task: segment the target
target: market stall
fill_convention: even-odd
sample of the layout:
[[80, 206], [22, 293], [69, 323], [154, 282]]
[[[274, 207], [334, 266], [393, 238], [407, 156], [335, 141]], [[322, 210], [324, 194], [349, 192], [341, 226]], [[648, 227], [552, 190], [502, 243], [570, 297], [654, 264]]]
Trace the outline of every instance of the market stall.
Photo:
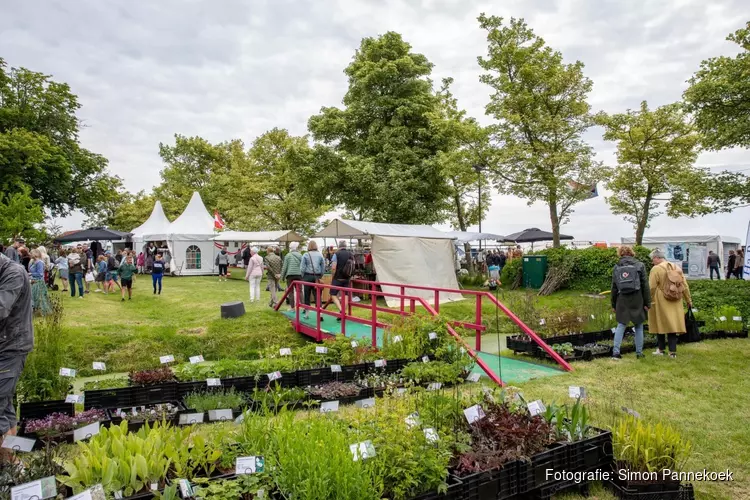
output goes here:
[[[690, 278], [709, 278], [709, 270], [707, 266], [708, 252], [712, 251], [719, 256], [722, 270], [727, 265], [730, 250], [737, 250], [741, 244], [740, 238], [715, 235], [694, 235], [692, 236], [655, 236], [643, 237], [642, 246], [652, 249], [658, 248], [664, 251], [668, 261], [681, 265], [684, 274]], [[622, 244], [635, 245], [635, 237], [621, 238]]]

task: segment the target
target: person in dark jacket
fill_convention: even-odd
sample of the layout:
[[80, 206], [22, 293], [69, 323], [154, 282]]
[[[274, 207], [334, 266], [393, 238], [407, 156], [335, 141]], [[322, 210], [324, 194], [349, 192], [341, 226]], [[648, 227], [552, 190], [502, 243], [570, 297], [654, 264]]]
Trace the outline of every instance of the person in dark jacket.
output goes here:
[[630, 323], [634, 323], [636, 354], [637, 358], [643, 358], [643, 327], [651, 301], [648, 277], [644, 264], [636, 259], [632, 248], [628, 246], [621, 246], [618, 250], [620, 260], [613, 270], [613, 279], [611, 291], [611, 301], [618, 325], [616, 326], [612, 358], [621, 359], [620, 350], [626, 326]]
[[736, 265], [736, 256], [734, 250], [729, 250], [729, 254], [727, 264], [726, 279], [728, 280], [733, 276], [733, 272]]
[[709, 251], [709, 254], [707, 260], [707, 266], [710, 271], [710, 279], [713, 280], [715, 271], [717, 280], [721, 280], [721, 265], [720, 261], [719, 256], [714, 253], [713, 251]]
[[[26, 272], [20, 265], [12, 261], [4, 255], [0, 255], [0, 442], [8, 435], [15, 435], [17, 422], [14, 399], [17, 383], [24, 366], [27, 355], [33, 349], [34, 341], [33, 332], [31, 284]], [[7, 455], [11, 452], [4, 448], [2, 452]]]

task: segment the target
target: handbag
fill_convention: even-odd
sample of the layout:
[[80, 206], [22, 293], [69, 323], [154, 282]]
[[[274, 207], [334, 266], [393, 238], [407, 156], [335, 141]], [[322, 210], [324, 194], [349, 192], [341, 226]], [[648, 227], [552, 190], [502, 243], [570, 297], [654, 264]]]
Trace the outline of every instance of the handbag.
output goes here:
[[688, 342], [696, 342], [700, 341], [701, 335], [699, 328], [698, 323], [693, 313], [692, 308], [688, 308], [688, 309], [685, 315], [686, 335]]
[[85, 281], [88, 282], [94, 282], [95, 280], [95, 278], [92, 272], [87, 272], [85, 276]]

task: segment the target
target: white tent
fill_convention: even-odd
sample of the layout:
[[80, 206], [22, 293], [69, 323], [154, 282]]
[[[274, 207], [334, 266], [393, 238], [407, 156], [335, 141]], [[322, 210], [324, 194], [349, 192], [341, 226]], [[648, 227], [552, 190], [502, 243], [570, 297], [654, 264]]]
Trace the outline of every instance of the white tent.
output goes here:
[[[384, 282], [458, 289], [454, 263], [454, 252], [452, 239], [443, 232], [426, 225], [410, 225], [378, 223], [336, 219], [314, 236], [319, 238], [370, 239], [373, 261], [379, 281]], [[434, 302], [434, 293], [407, 288], [407, 294], [422, 297], [429, 303]], [[440, 294], [441, 303], [461, 299], [460, 294]], [[396, 306], [401, 302], [394, 297], [385, 300], [391, 308]], [[387, 293], [399, 293], [399, 288], [383, 286], [383, 291]]]
[[131, 231], [132, 235], [132, 240], [134, 243], [133, 248], [137, 250], [145, 241], [143, 235], [148, 235], [152, 237], [152, 241], [162, 241], [167, 240], [167, 235], [170, 224], [163, 210], [161, 203], [157, 200], [150, 216], [144, 223]]
[[280, 230], [276, 231], [264, 231], [256, 232], [234, 231], [224, 231], [213, 237], [213, 240], [219, 242], [255, 242], [259, 243], [272, 242], [289, 242], [294, 241], [301, 242], [305, 239], [300, 235], [293, 231], [285, 230]]
[[445, 235], [450, 238], [454, 238], [459, 243], [465, 243], [475, 241], [501, 241], [505, 240], [505, 236], [490, 233], [478, 232], [449, 231], [448, 231], [446, 231]]
[[199, 194], [194, 192], [189, 203], [181, 215], [175, 219], [163, 233], [146, 233], [142, 235], [143, 241], [157, 241], [166, 240], [172, 259], [170, 263], [170, 271], [182, 275], [198, 275], [213, 274], [215, 269], [214, 260], [215, 255], [213, 238], [216, 234], [214, 230], [214, 219], [208, 212]]
[[[689, 278], [708, 278], [710, 272], [707, 266], [708, 251], [712, 251], [719, 256], [722, 270], [727, 263], [729, 250], [735, 250], [741, 245], [741, 240], [733, 237], [714, 235], [695, 235], [691, 236], [643, 236], [642, 246], [653, 249], [658, 248], [664, 251], [668, 261], [682, 264], [683, 270]], [[621, 238], [622, 244], [632, 245], [636, 242], [634, 237]]]

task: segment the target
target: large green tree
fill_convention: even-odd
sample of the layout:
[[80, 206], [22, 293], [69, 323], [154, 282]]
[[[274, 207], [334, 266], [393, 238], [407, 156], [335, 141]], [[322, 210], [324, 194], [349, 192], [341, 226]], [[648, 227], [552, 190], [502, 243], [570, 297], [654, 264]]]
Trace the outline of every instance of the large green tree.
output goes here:
[[398, 33], [389, 32], [376, 38], [364, 38], [345, 72], [349, 81], [349, 88], [343, 99], [344, 108], [324, 107], [319, 114], [310, 118], [308, 125], [314, 139], [330, 146], [329, 150], [317, 147], [311, 165], [320, 168], [315, 172], [308, 171], [307, 186], [324, 203], [342, 207], [360, 219], [398, 223], [435, 223], [441, 220], [445, 201], [448, 194], [447, 185], [437, 162], [432, 161], [442, 148], [441, 140], [431, 132], [429, 115], [440, 105], [429, 78], [433, 66], [424, 55], [412, 52], [411, 47]]
[[539, 200], [548, 206], [554, 246], [559, 246], [560, 225], [571, 215], [575, 204], [590, 197], [590, 186], [600, 180], [602, 171], [593, 159], [593, 149], [582, 139], [582, 135], [594, 122], [587, 99], [593, 83], [583, 73], [583, 65], [580, 61], [570, 64], [564, 63], [560, 52], [552, 49], [520, 19], [511, 19], [509, 23], [498, 17], [481, 14], [479, 18], [480, 27], [487, 32], [488, 52], [487, 57], [479, 57], [479, 64], [485, 72], [479, 79], [494, 90], [485, 111], [498, 121], [491, 126], [495, 148], [493, 158], [487, 162], [495, 181], [495, 187], [501, 192], [527, 199], [530, 204]]
[[15, 238], [20, 237], [38, 242], [42, 239], [44, 231], [41, 226], [44, 219], [44, 214], [40, 202], [32, 198], [28, 187], [22, 187], [20, 190], [0, 195], [0, 241], [9, 241]]
[[143, 191], [133, 194], [124, 190], [112, 191], [110, 196], [101, 202], [99, 206], [99, 211], [87, 220], [86, 225], [90, 227], [105, 226], [112, 229], [123, 231], [130, 231], [142, 224], [147, 220], [151, 213], [156, 200], [154, 196]]
[[38, 200], [44, 208], [54, 215], [65, 215], [76, 208], [88, 213], [96, 212], [98, 201], [120, 180], [106, 173], [107, 162], [105, 158], [81, 147], [78, 139], [79, 121], [75, 114], [80, 107], [77, 97], [66, 84], [53, 81], [49, 76], [22, 68], [8, 68], [4, 60], [0, 58], [0, 189], [6, 194], [23, 192], [27, 188], [32, 199]]
[[742, 50], [734, 57], [723, 56], [711, 58], [702, 62], [699, 69], [689, 81], [690, 87], [684, 92], [684, 98], [689, 110], [695, 114], [697, 128], [704, 134], [704, 146], [711, 149], [719, 149], [736, 146], [750, 147], [750, 21], [745, 27], [729, 35], [727, 39], [738, 44]]

